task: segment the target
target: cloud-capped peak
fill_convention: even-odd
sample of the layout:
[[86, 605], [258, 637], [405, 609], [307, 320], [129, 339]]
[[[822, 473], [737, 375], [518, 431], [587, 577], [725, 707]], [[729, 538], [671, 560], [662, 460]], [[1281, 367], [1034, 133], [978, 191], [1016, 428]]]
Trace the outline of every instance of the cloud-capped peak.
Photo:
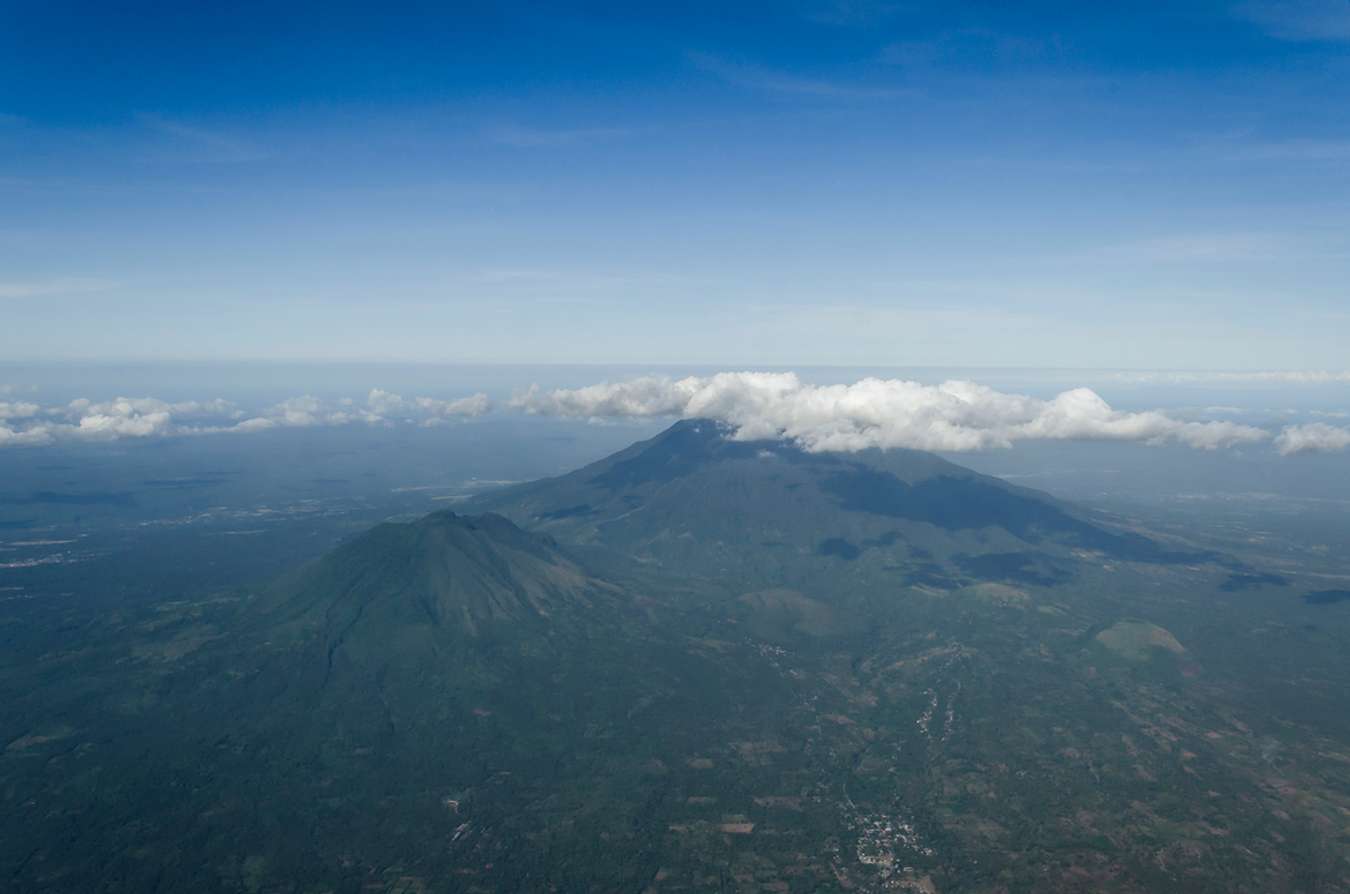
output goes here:
[[659, 416], [714, 419], [730, 425], [737, 439], [787, 438], [810, 451], [856, 451], [871, 448], [907, 448], [947, 451], [966, 451], [1010, 446], [1022, 440], [1093, 440], [1134, 441], [1153, 444], [1172, 442], [1207, 450], [1269, 440], [1269, 431], [1228, 421], [1198, 422], [1179, 420], [1157, 411], [1127, 412], [1116, 410], [1089, 388], [1068, 389], [1049, 400], [1003, 392], [969, 381], [955, 380], [933, 385], [898, 379], [865, 378], [849, 385], [806, 385], [793, 373], [728, 372], [706, 377], [647, 377], [574, 389], [545, 390], [533, 387], [512, 402], [526, 412], [577, 417], [626, 417]]

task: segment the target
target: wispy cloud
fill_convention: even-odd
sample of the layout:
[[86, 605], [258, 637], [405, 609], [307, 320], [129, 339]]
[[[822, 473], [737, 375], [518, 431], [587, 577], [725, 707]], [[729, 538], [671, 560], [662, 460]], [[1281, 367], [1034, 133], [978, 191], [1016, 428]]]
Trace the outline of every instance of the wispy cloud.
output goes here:
[[878, 100], [899, 98], [914, 95], [914, 91], [908, 88], [859, 84], [803, 77], [753, 64], [734, 62], [702, 52], [690, 52], [686, 56], [694, 67], [727, 83], [739, 87], [776, 94], [844, 100]]
[[27, 299], [85, 294], [104, 291], [114, 288], [115, 284], [104, 279], [69, 277], [44, 280], [0, 282], [0, 299]]
[[577, 290], [610, 290], [618, 288], [632, 288], [644, 285], [668, 284], [675, 281], [675, 277], [654, 272], [638, 274], [614, 271], [519, 268], [489, 268], [474, 272], [470, 278], [472, 282], [495, 286], [543, 289], [566, 291], [569, 300], [578, 300], [572, 293]]
[[922, 40], [902, 40], [888, 44], [881, 49], [876, 58], [882, 64], [913, 69], [922, 69], [941, 63], [991, 63], [1014, 64], [1041, 60], [1058, 47], [1052, 38], [1048, 40], [1004, 33], [982, 28], [962, 28], [948, 30]]
[[489, 127], [484, 133], [485, 139], [495, 144], [515, 148], [566, 148], [583, 146], [623, 139], [637, 134], [640, 129], [620, 126], [565, 128], [545, 128], [513, 124], [507, 124]]
[[1236, 10], [1237, 14], [1259, 25], [1274, 37], [1294, 41], [1350, 41], [1350, 3], [1345, 0], [1254, 0], [1238, 4]]
[[1312, 139], [1304, 138], [1258, 143], [1236, 148], [1228, 157], [1235, 161], [1275, 161], [1279, 162], [1298, 161], [1304, 162], [1343, 161], [1350, 159], [1350, 140], [1340, 139]]
[[180, 149], [186, 150], [194, 161], [217, 164], [234, 164], [252, 162], [265, 158], [269, 155], [263, 148], [252, 142], [220, 131], [172, 120], [154, 114], [142, 114], [137, 117], [140, 123], [152, 131], [166, 138]]
[[1282, 234], [1257, 232], [1199, 232], [1176, 234], [1121, 243], [1103, 248], [1098, 254], [1104, 259], [1116, 259], [1155, 263], [1224, 262], [1275, 258], [1308, 251], [1306, 244]]
[[1308, 370], [1252, 370], [1248, 371], [1161, 371], [1117, 373], [1115, 377], [1120, 380], [1142, 383], [1175, 383], [1180, 384], [1205, 383], [1257, 384], [1262, 383], [1304, 385], [1350, 384], [1350, 371]]

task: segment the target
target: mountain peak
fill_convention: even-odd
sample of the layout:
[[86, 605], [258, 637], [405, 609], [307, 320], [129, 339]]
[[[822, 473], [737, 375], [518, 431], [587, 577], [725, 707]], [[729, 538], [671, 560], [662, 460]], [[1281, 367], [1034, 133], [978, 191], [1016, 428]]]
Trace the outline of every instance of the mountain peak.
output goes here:
[[444, 510], [410, 523], [385, 523], [342, 545], [288, 581], [272, 604], [274, 611], [306, 625], [321, 625], [331, 641], [351, 642], [352, 625], [422, 630], [438, 637], [476, 637], [503, 625], [537, 622], [572, 610], [590, 608], [597, 593], [614, 589], [592, 578], [550, 538], [527, 532], [500, 514], [463, 515]]
[[982, 475], [927, 452], [904, 449], [850, 453], [808, 452], [789, 440], [736, 440], [727, 426], [708, 419], [689, 419], [571, 474], [483, 495], [475, 505], [500, 512], [531, 530], [546, 531], [565, 542], [602, 545], [646, 561], [769, 586], [816, 576], [835, 581], [840, 560], [855, 563], [854, 577], [866, 566], [873, 584], [888, 575], [902, 583], [956, 587], [979, 577], [1026, 582], [1064, 579], [1057, 567], [1074, 563], [1083, 549], [1129, 560], [1170, 561], [1178, 557], [1136, 533], [1114, 530], [1048, 495]]

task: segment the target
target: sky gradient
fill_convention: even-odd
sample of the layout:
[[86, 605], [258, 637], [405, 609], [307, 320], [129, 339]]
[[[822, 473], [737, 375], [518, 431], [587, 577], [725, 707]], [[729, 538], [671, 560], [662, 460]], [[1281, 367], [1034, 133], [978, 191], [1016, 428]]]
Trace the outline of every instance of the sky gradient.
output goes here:
[[1140, 368], [1345, 369], [1350, 329], [1350, 0], [1142, 5], [840, 2], [748, 4], [491, 4], [274, 5], [4, 3], [0, 15], [0, 358], [9, 360], [204, 358], [359, 359], [453, 362], [970, 365]]

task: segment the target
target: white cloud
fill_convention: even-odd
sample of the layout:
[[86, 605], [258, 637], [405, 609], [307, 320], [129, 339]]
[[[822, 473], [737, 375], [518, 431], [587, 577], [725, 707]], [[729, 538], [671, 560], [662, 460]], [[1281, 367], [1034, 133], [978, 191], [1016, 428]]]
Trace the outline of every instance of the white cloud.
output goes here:
[[125, 418], [154, 414], [170, 414], [176, 416], [191, 416], [230, 417], [237, 418], [241, 415], [232, 402], [221, 399], [214, 399], [206, 401], [186, 401], [172, 403], [148, 397], [140, 398], [118, 397], [111, 401], [96, 403], [84, 398], [74, 400], [68, 405], [67, 414], [77, 419], [97, 415]]
[[477, 393], [468, 397], [452, 400], [440, 400], [424, 397], [415, 398], [415, 403], [419, 408], [435, 417], [440, 418], [458, 416], [477, 417], [485, 414], [491, 409], [491, 403], [486, 394]]
[[112, 440], [126, 437], [137, 438], [169, 433], [172, 425], [172, 415], [167, 412], [156, 412], [142, 413], [137, 412], [124, 415], [118, 414], [91, 413], [80, 418], [72, 434], [83, 439], [96, 440]]
[[103, 441], [160, 436], [258, 432], [275, 428], [349, 424], [390, 425], [396, 422], [440, 424], [452, 418], [480, 416], [491, 408], [485, 393], [451, 400], [420, 397], [409, 400], [376, 388], [368, 394], [364, 403], [348, 398], [329, 402], [309, 395], [288, 399], [250, 416], [226, 399], [170, 402], [150, 397], [121, 397], [99, 402], [81, 397], [61, 406], [43, 407], [35, 403], [0, 401], [0, 447], [44, 445], [59, 441]]
[[50, 443], [52, 439], [50, 434], [45, 427], [40, 426], [19, 430], [0, 424], [0, 448], [10, 446], [38, 446]]
[[307, 395], [286, 400], [270, 408], [264, 416], [279, 426], [294, 427], [304, 427], [320, 425], [343, 425], [359, 422], [370, 424], [379, 424], [387, 421], [380, 413], [357, 405], [349, 399], [338, 401], [335, 405]]
[[1350, 428], [1338, 427], [1323, 423], [1313, 423], [1286, 427], [1275, 440], [1275, 446], [1282, 455], [1289, 455], [1307, 452], [1332, 452], [1345, 450], [1350, 447]]
[[995, 390], [969, 381], [949, 381], [935, 387], [905, 380], [868, 378], [848, 385], [804, 385], [795, 374], [741, 372], [680, 379], [649, 377], [576, 389], [544, 390], [534, 387], [513, 401], [513, 405], [532, 413], [579, 417], [658, 416], [716, 419], [734, 428], [734, 437], [741, 440], [788, 438], [810, 451], [856, 451], [871, 448], [908, 448], [949, 451], [965, 451], [1009, 446], [1019, 440], [1114, 440], [1156, 444], [1174, 442], [1204, 450], [1269, 440], [1271, 434], [1261, 429], [1225, 421], [1191, 422], [1178, 420], [1159, 412], [1122, 412], [1113, 409], [1098, 395], [1086, 387], [1065, 391], [1049, 401]]
[[312, 396], [292, 398], [275, 405], [259, 416], [237, 424], [232, 429], [240, 431], [257, 431], [273, 427], [295, 427], [356, 424], [383, 425], [398, 422], [434, 424], [453, 418], [481, 416], [490, 410], [491, 404], [486, 394], [479, 393], [458, 399], [445, 400], [426, 397], [405, 398], [395, 393], [374, 387], [367, 395], [364, 404], [349, 398], [334, 401], [325, 401]]
[[0, 420], [29, 418], [38, 414], [42, 408], [38, 405], [30, 402], [12, 402], [0, 401]]
[[253, 417], [244, 420], [234, 425], [231, 430], [243, 433], [261, 431], [276, 427], [277, 423], [272, 419], [261, 417]]
[[402, 397], [396, 394], [376, 388], [370, 391], [367, 398], [367, 404], [372, 412], [381, 415], [390, 415], [404, 412], [406, 408], [406, 403]]
[[419, 417], [424, 417], [422, 421], [459, 417], [481, 416], [489, 411], [491, 404], [486, 394], [478, 393], [461, 399], [447, 400], [424, 397], [405, 399], [399, 395], [376, 388], [370, 391], [367, 398], [367, 405], [370, 411], [383, 417], [399, 417], [411, 421], [417, 421]]

